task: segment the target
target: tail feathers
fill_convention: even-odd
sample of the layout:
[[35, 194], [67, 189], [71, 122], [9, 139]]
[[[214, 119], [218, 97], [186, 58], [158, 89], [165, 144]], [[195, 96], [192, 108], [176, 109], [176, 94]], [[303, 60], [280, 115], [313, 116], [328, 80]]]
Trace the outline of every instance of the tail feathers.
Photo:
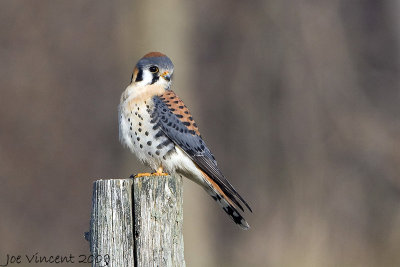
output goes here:
[[250, 226], [233, 205], [226, 200], [223, 195], [220, 194], [214, 190], [210, 188], [207, 191], [213, 199], [217, 202], [233, 221], [233, 222], [239, 226], [244, 230], [249, 230]]
[[236, 208], [235, 205], [236, 204], [243, 210], [240, 205], [234, 197], [230, 198], [206, 173], [202, 172], [204, 177], [205, 185], [205, 189], [214, 200], [219, 203], [222, 208], [235, 223], [243, 229], [246, 230], [250, 228], [249, 224], [246, 221], [241, 215]]

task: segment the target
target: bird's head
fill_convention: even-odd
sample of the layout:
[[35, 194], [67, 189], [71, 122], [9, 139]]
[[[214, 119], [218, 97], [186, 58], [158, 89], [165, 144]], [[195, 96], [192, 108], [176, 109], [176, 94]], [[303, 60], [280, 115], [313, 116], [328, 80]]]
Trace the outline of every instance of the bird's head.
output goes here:
[[166, 89], [170, 87], [172, 77], [174, 69], [172, 61], [165, 55], [161, 53], [157, 52], [152, 52], [147, 54], [137, 62], [131, 78], [131, 83], [139, 86], [143, 86], [156, 84], [160, 85]]

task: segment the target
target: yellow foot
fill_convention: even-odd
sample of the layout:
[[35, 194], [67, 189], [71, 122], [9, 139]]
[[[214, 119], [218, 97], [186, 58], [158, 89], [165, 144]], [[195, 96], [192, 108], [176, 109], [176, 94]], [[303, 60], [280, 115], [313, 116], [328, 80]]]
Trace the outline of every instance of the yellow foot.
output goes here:
[[155, 172], [157, 173], [153, 173], [150, 175], [157, 176], [168, 176], [169, 174], [168, 173], [160, 172]]
[[139, 173], [135, 175], [134, 178], [137, 178], [146, 176], [150, 176], [153, 174], [149, 173]]
[[158, 172], [152, 173], [139, 173], [135, 175], [130, 177], [131, 178], [136, 178], [148, 176], [166, 176], [170, 175], [168, 173], [160, 172], [156, 171]]

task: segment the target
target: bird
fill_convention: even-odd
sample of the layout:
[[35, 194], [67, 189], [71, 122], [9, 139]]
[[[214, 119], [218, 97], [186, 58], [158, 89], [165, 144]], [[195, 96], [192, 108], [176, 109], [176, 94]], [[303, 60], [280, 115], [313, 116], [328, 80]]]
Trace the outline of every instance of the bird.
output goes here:
[[[130, 83], [122, 94], [118, 110], [119, 114], [119, 138], [121, 143], [135, 154], [137, 158], [154, 171], [153, 175], [177, 174], [185, 177], [200, 185], [222, 208], [233, 221], [244, 230], [250, 229], [249, 225], [239, 212], [238, 208], [244, 213], [243, 204], [252, 213], [252, 209], [225, 177], [217, 166], [217, 161], [200, 134], [199, 129], [187, 107], [171, 88], [174, 66], [171, 60], [165, 55], [159, 52], [150, 52], [143, 56], [134, 67]], [[140, 173], [133, 177], [149, 176], [151, 173]]]

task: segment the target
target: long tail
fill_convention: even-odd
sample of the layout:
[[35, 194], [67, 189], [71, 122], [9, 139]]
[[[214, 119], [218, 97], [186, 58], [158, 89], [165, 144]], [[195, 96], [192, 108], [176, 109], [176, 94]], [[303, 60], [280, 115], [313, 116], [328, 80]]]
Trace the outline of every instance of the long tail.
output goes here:
[[231, 198], [228, 197], [226, 193], [222, 190], [220, 186], [215, 183], [207, 174], [202, 171], [202, 173], [205, 179], [204, 179], [207, 185], [207, 186], [204, 187], [205, 189], [213, 199], [217, 202], [233, 221], [235, 223], [243, 229], [247, 231], [250, 227], [248, 223], [246, 221], [241, 215], [236, 208], [236, 207]]

